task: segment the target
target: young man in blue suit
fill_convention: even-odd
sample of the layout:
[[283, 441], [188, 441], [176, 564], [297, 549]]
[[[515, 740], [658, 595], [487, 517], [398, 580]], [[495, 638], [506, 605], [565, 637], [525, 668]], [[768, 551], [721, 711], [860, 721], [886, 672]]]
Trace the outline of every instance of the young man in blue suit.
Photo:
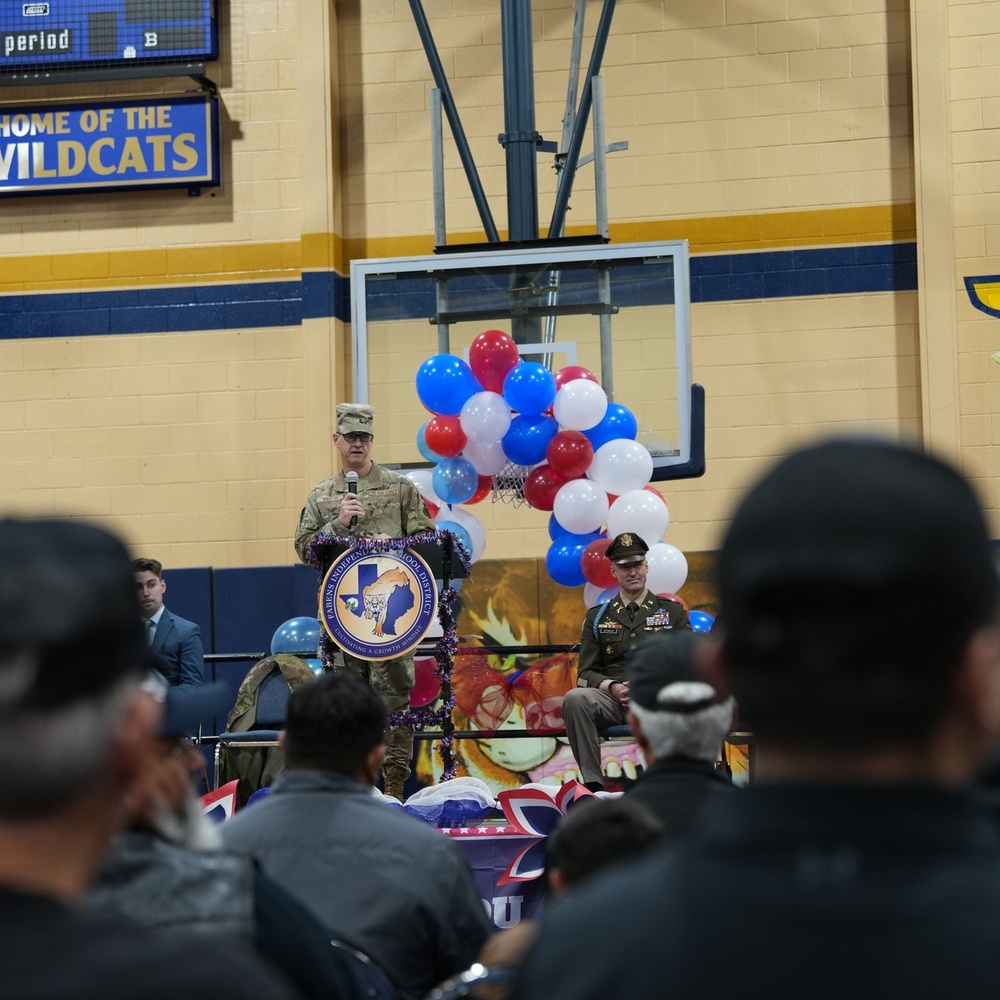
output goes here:
[[162, 603], [167, 584], [162, 575], [162, 564], [155, 559], [140, 558], [133, 560], [136, 588], [147, 638], [158, 669], [171, 686], [201, 686], [204, 682], [203, 658], [204, 653], [198, 625], [171, 613]]

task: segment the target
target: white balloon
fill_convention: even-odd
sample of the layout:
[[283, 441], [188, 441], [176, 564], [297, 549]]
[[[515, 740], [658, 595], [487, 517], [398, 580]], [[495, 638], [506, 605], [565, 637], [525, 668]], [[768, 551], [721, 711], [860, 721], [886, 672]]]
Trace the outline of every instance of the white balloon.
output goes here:
[[400, 473], [417, 488], [423, 498], [440, 507], [444, 503], [433, 488], [433, 470], [427, 469], [411, 469]]
[[586, 479], [575, 479], [562, 485], [556, 495], [553, 504], [553, 513], [558, 523], [569, 532], [576, 534], [585, 534], [600, 528], [608, 514], [608, 501], [606, 492], [594, 483]]
[[471, 396], [463, 405], [460, 416], [461, 427], [470, 441], [482, 444], [498, 443], [506, 433], [511, 423], [511, 409], [503, 396], [495, 392], [483, 391]]
[[683, 586], [688, 576], [688, 566], [686, 558], [681, 551], [669, 543], [659, 542], [649, 547], [647, 555], [648, 573], [646, 587], [653, 593], [667, 593], [676, 594]]
[[607, 442], [598, 449], [586, 473], [587, 477], [593, 480], [607, 492], [620, 495], [640, 489], [649, 483], [653, 470], [653, 460], [648, 450], [639, 442], [624, 438], [618, 438]]
[[468, 531], [472, 541], [472, 563], [476, 562], [482, 556], [486, 546], [486, 537], [485, 530], [476, 516], [463, 508], [442, 506], [436, 521], [453, 520]]
[[669, 525], [669, 512], [666, 504], [660, 496], [644, 489], [637, 489], [622, 494], [610, 506], [607, 521], [608, 537], [613, 538], [624, 532], [630, 532], [638, 535], [651, 547], [662, 539]]
[[590, 582], [585, 582], [583, 595], [585, 605], [588, 609], [597, 605], [605, 603], [613, 598], [619, 592], [617, 587], [604, 589]]
[[469, 441], [463, 450], [462, 455], [470, 461], [480, 475], [489, 476], [496, 475], [504, 468], [508, 461], [500, 442], [480, 443]]
[[606, 394], [599, 384], [586, 379], [576, 379], [568, 382], [559, 389], [553, 403], [553, 415], [563, 429], [584, 431], [595, 426], [605, 417], [608, 402]]

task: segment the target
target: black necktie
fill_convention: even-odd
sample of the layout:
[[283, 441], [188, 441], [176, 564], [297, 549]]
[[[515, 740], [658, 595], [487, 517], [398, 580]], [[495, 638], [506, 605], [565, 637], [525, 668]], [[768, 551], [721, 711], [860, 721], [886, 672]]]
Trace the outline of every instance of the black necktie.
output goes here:
[[636, 618], [639, 608], [636, 602], [629, 602], [627, 606], [627, 611], [631, 625], [635, 623]]

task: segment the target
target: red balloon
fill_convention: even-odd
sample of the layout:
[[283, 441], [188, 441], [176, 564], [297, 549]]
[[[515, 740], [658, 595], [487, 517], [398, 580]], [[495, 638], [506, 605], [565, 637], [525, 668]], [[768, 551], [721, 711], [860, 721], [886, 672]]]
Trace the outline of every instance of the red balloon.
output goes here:
[[436, 673], [437, 667], [435, 657], [417, 657], [414, 661], [415, 684], [410, 693], [410, 704], [411, 708], [423, 707], [433, 702], [440, 695], [441, 681]]
[[429, 514], [432, 520], [439, 514], [440, 507], [425, 498], [423, 498]]
[[674, 601], [682, 605], [686, 611], [690, 610], [686, 601], [677, 595], [669, 592], [664, 592], [657, 594], [657, 596], [668, 600]]
[[573, 365], [568, 365], [558, 370], [554, 375], [557, 391], [567, 382], [579, 379], [585, 379], [596, 383], [598, 380], [594, 374], [589, 370], [581, 366]]
[[459, 417], [455, 416], [438, 415], [429, 420], [424, 430], [424, 438], [427, 445], [434, 453], [443, 457], [451, 457], [459, 455], [467, 443], [467, 437], [461, 426]]
[[474, 493], [469, 499], [465, 501], [465, 504], [472, 504], [479, 503], [489, 495], [492, 489], [493, 481], [492, 476], [479, 475], [478, 480], [478, 485]]
[[641, 487], [645, 490], [650, 492], [665, 502], [663, 495], [660, 490], [657, 489], [651, 485], [647, 484], [648, 485]]
[[527, 477], [524, 484], [524, 496], [528, 503], [537, 510], [552, 511], [556, 494], [561, 486], [566, 483], [567, 479], [554, 470], [548, 465], [543, 464], [532, 470]]
[[548, 445], [546, 455], [549, 464], [554, 470], [567, 479], [577, 478], [583, 475], [593, 460], [594, 452], [592, 443], [582, 432], [574, 430], [561, 430], [553, 436]]
[[603, 589], [618, 586], [619, 581], [614, 577], [610, 560], [606, 557], [605, 553], [612, 540], [607, 538], [600, 538], [591, 542], [584, 548], [581, 558], [581, 569], [586, 579], [592, 584]]
[[517, 345], [508, 333], [498, 330], [486, 330], [473, 339], [469, 351], [469, 365], [484, 391], [491, 391], [502, 395], [504, 380], [508, 374], [520, 361]]

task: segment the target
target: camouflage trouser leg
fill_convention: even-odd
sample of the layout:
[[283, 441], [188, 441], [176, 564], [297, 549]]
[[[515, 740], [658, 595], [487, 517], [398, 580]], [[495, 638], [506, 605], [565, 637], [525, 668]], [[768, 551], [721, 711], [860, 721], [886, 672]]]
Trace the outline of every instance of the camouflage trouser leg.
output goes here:
[[[343, 668], [361, 679], [382, 697], [388, 713], [410, 710], [410, 692], [415, 684], [413, 656], [406, 656], [384, 661], [363, 660], [343, 652]], [[409, 774], [413, 747], [413, 732], [408, 726], [386, 731], [387, 750], [383, 765], [383, 773], [387, 780], [392, 777], [402, 783]]]

